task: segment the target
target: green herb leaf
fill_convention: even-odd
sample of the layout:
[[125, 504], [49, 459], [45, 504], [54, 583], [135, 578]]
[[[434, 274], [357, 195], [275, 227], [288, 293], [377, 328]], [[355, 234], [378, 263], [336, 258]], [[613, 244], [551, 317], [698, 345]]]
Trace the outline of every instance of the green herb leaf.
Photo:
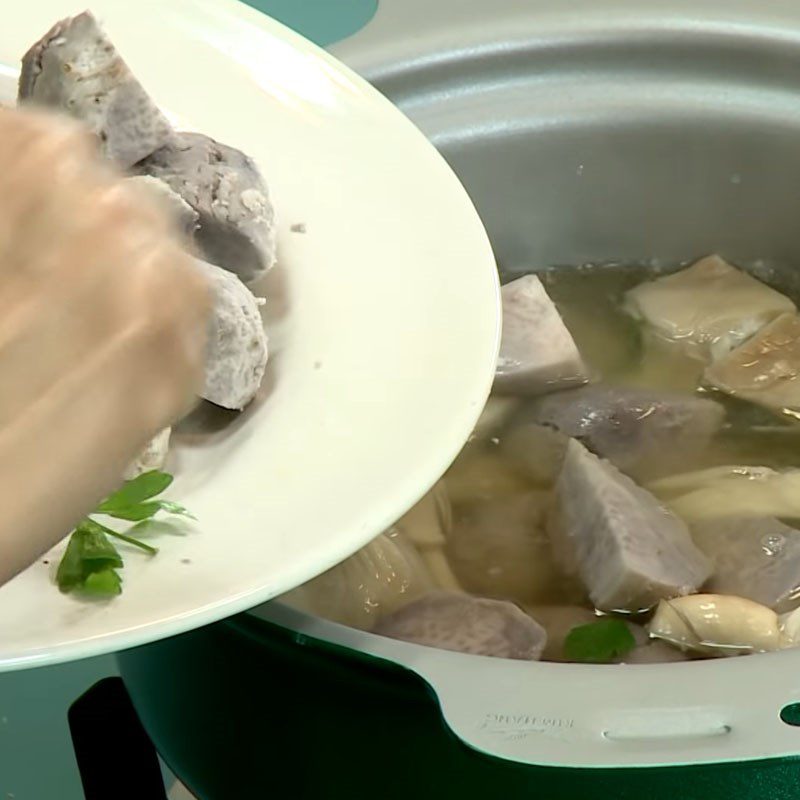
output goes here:
[[60, 590], [67, 593], [82, 583], [85, 578], [84, 563], [82, 555], [81, 537], [76, 530], [71, 536], [64, 554], [57, 569], [56, 580]]
[[118, 508], [112, 511], [101, 512], [108, 516], [129, 521], [138, 522], [152, 518], [156, 514], [160, 511], [175, 515], [188, 517], [194, 519], [193, 515], [183, 506], [173, 501], [163, 500], [153, 500], [133, 506]]
[[56, 578], [59, 588], [64, 592], [69, 592], [77, 588], [82, 588], [90, 575], [122, 567], [123, 563], [119, 554], [100, 528], [90, 520], [84, 520], [73, 533], [58, 568]]
[[117, 511], [140, 505], [165, 491], [173, 481], [173, 477], [167, 473], [157, 470], [153, 470], [143, 474], [132, 480], [126, 481], [122, 488], [110, 495], [100, 506], [96, 512], [114, 516]]
[[176, 502], [167, 500], [157, 501], [163, 511], [169, 514], [177, 516], [181, 516], [196, 520], [196, 517], [192, 514], [182, 505]]
[[618, 619], [607, 617], [594, 622], [572, 628], [564, 641], [564, 654], [569, 661], [592, 663], [607, 663], [626, 654], [635, 647], [636, 641], [626, 623]]
[[141, 521], [153, 517], [162, 507], [159, 501], [151, 501], [135, 505], [117, 508], [113, 510], [99, 510], [98, 513], [103, 513], [114, 518], [130, 521]]
[[[108, 537], [119, 539], [152, 555], [157, 553], [158, 549], [127, 534], [112, 529], [87, 516], [73, 531], [58, 567], [56, 576], [57, 584], [62, 592], [81, 591], [89, 595], [109, 597], [122, 592], [122, 579], [116, 570], [123, 566], [122, 558]], [[125, 483], [123, 487], [105, 500], [95, 513], [146, 525], [155, 523], [151, 520], [160, 510], [170, 515], [194, 518], [185, 507], [172, 501], [152, 499], [169, 487], [173, 478], [168, 474], [155, 469]], [[135, 525], [132, 530], [136, 531], [140, 525]]]
[[100, 530], [107, 536], [111, 536], [134, 546], [145, 551], [150, 555], [157, 555], [158, 549], [150, 545], [143, 542], [138, 539], [114, 530], [98, 523], [94, 520], [88, 519], [85, 521]]
[[81, 590], [88, 594], [98, 596], [113, 596], [121, 593], [121, 586], [122, 582], [118, 573], [112, 569], [107, 569], [96, 572], [90, 573], [81, 586]]

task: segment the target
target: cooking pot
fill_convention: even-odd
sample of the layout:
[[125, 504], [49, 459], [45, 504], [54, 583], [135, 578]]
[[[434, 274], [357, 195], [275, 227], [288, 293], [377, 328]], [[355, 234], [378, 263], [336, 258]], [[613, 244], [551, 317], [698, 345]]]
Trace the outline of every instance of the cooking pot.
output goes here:
[[[732, 0], [493, 0], [384, 0], [367, 28], [333, 49], [401, 107], [444, 154], [471, 194], [491, 236], [501, 271], [506, 274], [543, 267], [616, 262], [673, 266], [714, 251], [769, 278], [780, 289], [800, 293], [800, 6], [779, 0], [761, 3]], [[233, 620], [120, 655], [121, 670], [143, 720], [168, 763], [200, 798], [266, 796], [267, 791], [298, 797], [543, 797], [648, 798], [796, 797], [800, 795], [800, 650], [748, 657], [658, 665], [592, 665], [515, 662], [437, 651], [345, 628], [272, 603]]]

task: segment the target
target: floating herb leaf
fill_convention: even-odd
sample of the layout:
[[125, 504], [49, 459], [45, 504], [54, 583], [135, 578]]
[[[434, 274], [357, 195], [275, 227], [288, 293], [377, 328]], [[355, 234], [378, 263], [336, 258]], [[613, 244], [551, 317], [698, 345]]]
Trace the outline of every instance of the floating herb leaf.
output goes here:
[[572, 628], [564, 640], [564, 655], [571, 661], [591, 663], [607, 663], [626, 654], [635, 647], [636, 642], [626, 623], [618, 619], [607, 617], [594, 622]]

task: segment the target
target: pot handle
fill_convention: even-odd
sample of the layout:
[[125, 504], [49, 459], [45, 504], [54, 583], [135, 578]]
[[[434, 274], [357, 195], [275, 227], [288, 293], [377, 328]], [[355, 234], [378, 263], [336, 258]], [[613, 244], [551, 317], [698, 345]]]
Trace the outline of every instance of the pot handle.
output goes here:
[[800, 706], [796, 681], [774, 682], [762, 692], [743, 693], [748, 658], [721, 677], [703, 662], [597, 667], [591, 665], [518, 662], [469, 657], [431, 651], [430, 655], [407, 666], [425, 679], [438, 699], [444, 721], [457, 737], [474, 749], [488, 755], [525, 764], [600, 767], [675, 766], [683, 764], [712, 764], [791, 755], [800, 752]]

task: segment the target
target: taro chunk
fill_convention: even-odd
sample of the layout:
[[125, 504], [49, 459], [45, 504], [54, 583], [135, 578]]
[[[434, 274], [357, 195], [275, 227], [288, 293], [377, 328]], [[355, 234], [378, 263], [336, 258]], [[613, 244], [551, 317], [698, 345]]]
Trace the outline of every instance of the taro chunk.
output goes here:
[[85, 123], [99, 138], [104, 154], [125, 170], [167, 143], [172, 135], [171, 126], [126, 65], [91, 13], [85, 12], [77, 16], [60, 21], [24, 55], [19, 86], [19, 101], [60, 110]]
[[540, 625], [513, 604], [502, 601], [475, 598], [461, 593], [437, 591], [428, 594], [380, 621], [374, 632], [389, 637], [431, 647], [477, 655], [524, 660], [539, 660], [546, 643], [546, 633]]
[[[259, 308], [259, 301], [235, 275], [221, 268], [196, 259], [196, 264], [210, 281], [213, 301], [208, 337], [203, 398], [221, 407], [237, 410], [244, 408], [254, 397], [261, 385], [268, 357], [267, 340]], [[158, 203], [166, 214], [172, 216], [177, 226], [185, 233], [192, 233], [197, 223], [197, 213], [166, 184], [154, 178], [141, 176], [128, 179]]]
[[137, 173], [161, 179], [199, 214], [199, 226], [196, 233], [196, 241], [206, 260], [234, 273], [246, 283], [251, 283], [262, 275], [274, 264], [276, 247], [275, 217], [266, 184], [254, 162], [241, 152], [200, 134], [182, 132], [169, 144], [156, 152], [136, 166]]
[[709, 256], [678, 272], [638, 286], [626, 294], [626, 308], [636, 317], [643, 320], [657, 332], [668, 339], [679, 341], [699, 356], [717, 358], [736, 347], [780, 314], [794, 311], [795, 307], [791, 300], [744, 272], [730, 265], [718, 256]]
[[576, 441], [571, 439], [556, 487], [561, 525], [551, 527], [551, 535], [564, 536], [566, 548], [572, 552], [580, 575], [595, 606], [603, 610], [639, 611], [652, 607], [662, 598], [669, 598], [695, 591], [704, 583], [710, 572], [710, 562], [694, 544], [685, 523], [658, 503], [656, 499], [609, 463], [598, 458]]
[[206, 359], [205, 383], [202, 398], [227, 409], [241, 410], [253, 399], [261, 385], [268, 357], [267, 340], [257, 300], [246, 286], [233, 274], [205, 262], [196, 261], [197, 266], [206, 274], [210, 282], [213, 302]]
[[691, 527], [695, 543], [709, 556], [714, 565], [714, 572], [706, 586], [709, 591], [720, 594], [731, 594], [750, 599], [782, 614], [800, 605], [800, 532], [771, 517], [730, 517], [700, 522]]
[[[580, 440], [594, 453], [607, 459], [623, 472], [635, 475], [655, 472], [704, 449], [723, 423], [725, 412], [721, 405], [711, 400], [680, 393], [611, 387], [595, 385], [557, 393], [539, 399], [526, 411], [531, 423], [553, 428], [565, 435]], [[513, 429], [505, 437], [513, 438]]]
[[751, 339], [709, 367], [705, 373], [705, 381], [719, 390], [739, 398], [759, 404], [777, 412], [787, 412], [796, 417], [800, 409], [800, 314], [784, 314], [763, 328]]
[[503, 323], [501, 345], [494, 385], [496, 391], [505, 394], [535, 395], [586, 382], [587, 376], [585, 367], [573, 339], [537, 275], [527, 275], [502, 286]]

